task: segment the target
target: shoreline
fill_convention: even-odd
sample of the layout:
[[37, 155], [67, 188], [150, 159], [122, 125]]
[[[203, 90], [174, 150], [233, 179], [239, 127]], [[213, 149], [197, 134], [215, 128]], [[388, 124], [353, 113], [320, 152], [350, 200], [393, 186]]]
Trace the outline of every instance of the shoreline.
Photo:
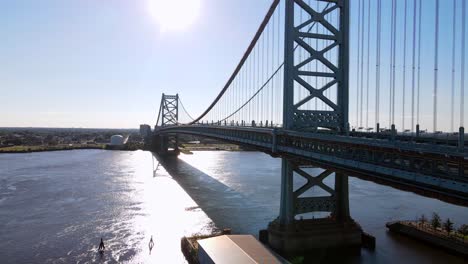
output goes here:
[[85, 145], [69, 146], [61, 145], [63, 146], [58, 145], [60, 146], [18, 146], [12, 147], [0, 148], [0, 154], [20, 154], [38, 152], [60, 151], [64, 151], [82, 149], [106, 149], [105, 145]]
[[389, 222], [385, 225], [389, 230], [389, 231], [409, 237], [435, 247], [460, 256], [468, 257], [468, 241], [462, 241], [446, 234], [444, 234], [437, 230], [430, 229], [430, 227], [422, 226], [416, 222], [412, 221], [397, 221], [395, 222]]
[[[105, 144], [98, 144], [94, 145], [77, 145], [71, 146], [67, 145], [47, 146], [17, 146], [0, 148], [0, 154], [19, 154], [39, 152], [65, 151], [74, 150], [91, 149], [112, 150], [131, 151], [140, 150], [147, 151], [151, 151], [151, 150], [138, 147], [139, 148], [115, 148], [109, 147]], [[225, 144], [203, 144], [202, 146], [198, 146], [182, 144], [180, 148], [181, 152], [185, 154], [193, 154], [192, 151], [230, 151], [234, 152], [249, 151], [251, 150], [243, 149], [237, 145]]]

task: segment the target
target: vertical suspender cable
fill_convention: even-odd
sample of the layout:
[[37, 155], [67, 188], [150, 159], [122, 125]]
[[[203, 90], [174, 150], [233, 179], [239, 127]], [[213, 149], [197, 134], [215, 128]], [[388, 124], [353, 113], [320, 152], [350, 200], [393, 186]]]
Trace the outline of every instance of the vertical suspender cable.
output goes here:
[[405, 128], [405, 106], [406, 86], [406, 51], [407, 41], [406, 43], [407, 35], [407, 0], [405, 0], [404, 11], [404, 27], [403, 48], [403, 72], [402, 99], [402, 105], [403, 103], [402, 110], [402, 129], [404, 132]]
[[[273, 54], [274, 49], [274, 45], [275, 43], [274, 39], [275, 27], [274, 29], [275, 23], [275, 16], [273, 16], [272, 21], [270, 25], [271, 35], [271, 40], [270, 38], [271, 44], [271, 48], [269, 51], [269, 53], [271, 57], [270, 66], [269, 64], [272, 74], [274, 71], [274, 52]], [[270, 123], [271, 123], [273, 119], [274, 103], [273, 105], [274, 97], [274, 88], [273, 90], [274, 84], [274, 78], [270, 81], [269, 85], [269, 89], [270, 95], [269, 102], [270, 106], [269, 117]]]
[[366, 89], [366, 118], [365, 127], [368, 128], [369, 126], [368, 122], [369, 112], [369, 87], [370, 67], [370, 27], [371, 23], [370, 22], [371, 14], [370, 9], [371, 11], [371, 0], [368, 0], [368, 9], [367, 28], [367, 60]]
[[356, 77], [357, 81], [356, 88], [356, 126], [360, 125], [359, 124], [359, 97], [360, 71], [360, 46], [361, 48], [360, 42], [361, 36], [360, 38], [361, 32], [360, 22], [361, 20], [361, 0], [359, 0], [358, 3], [358, 33], [357, 50], [358, 48], [357, 55], [357, 68], [356, 66], [357, 72]]
[[[278, 85], [278, 100], [277, 104], [279, 107], [277, 114], [278, 114], [278, 121], [282, 120], [281, 121], [281, 125], [283, 125], [282, 114], [283, 109], [282, 98], [283, 92], [282, 94], [283, 88], [283, 86], [282, 86], [284, 78], [283, 75], [283, 71], [281, 71], [279, 76]], [[281, 23], [281, 13], [279, 10], [278, 14], [279, 18], [278, 19], [278, 58], [282, 57], [281, 56], [281, 40], [282, 42], [281, 33], [281, 28], [282, 30]], [[281, 10], [283, 9], [278, 9]], [[283, 37], [284, 39], [284, 34]]]
[[[280, 72], [277, 83], [278, 85], [279, 86], [274, 89], [277, 91], [276, 105], [277, 107], [276, 114], [276, 118], [277, 124], [280, 124], [281, 103], [280, 97], [281, 89], [281, 80], [280, 78], [281, 74]], [[281, 33], [281, 11], [278, 11], [278, 37], [277, 35], [278, 39], [277, 47], [278, 47], [277, 51], [278, 61], [278, 66], [280, 62], [280, 47], [281, 37], [280, 39]], [[278, 10], [282, 10], [280, 7]]]
[[392, 99], [391, 97], [392, 103], [391, 124], [395, 124], [394, 120], [395, 114], [395, 96], [396, 76], [396, 71], [395, 73], [396, 67], [396, 49], [397, 29], [397, 0], [395, 0], [394, 13], [394, 18], [393, 25], [394, 29], [393, 30], [394, 34], [393, 43], [393, 52], [392, 65], [393, 63], [392, 72], [392, 80], [393, 78], [392, 85]]
[[467, 1], [463, 0], [462, 5], [462, 40], [461, 49], [461, 71], [460, 102], [460, 127], [464, 127], [464, 100], [465, 78], [465, 45], [466, 23], [466, 2]]
[[362, 127], [363, 125], [363, 97], [364, 71], [364, 38], [365, 32], [364, 34], [365, 14], [365, 0], [363, 0], [362, 7], [362, 12], [361, 31], [361, 74], [360, 78], [361, 82], [360, 91], [360, 122], [359, 126]]
[[457, 0], [453, 0], [453, 8], [452, 33], [452, 65], [451, 86], [451, 117], [450, 126], [451, 132], [454, 132], [454, 107], [455, 101], [454, 103], [455, 89], [455, 71], [456, 41], [456, 17], [457, 11], [456, 13], [457, 6], [456, 4]]
[[[242, 102], [243, 104], [247, 99], [247, 89], [249, 82], [249, 65], [247, 62], [245, 65], [245, 74], [244, 87], [243, 91]], [[242, 124], [246, 119], [247, 121], [247, 117], [248, 111], [247, 113], [247, 108], [243, 108], [242, 111]]]
[[[250, 88], [251, 78], [251, 59], [252, 59], [249, 55], [249, 61], [245, 62], [247, 63], [247, 68], [245, 84], [246, 88], [245, 89], [245, 98], [250, 98], [250, 92], [251, 86]], [[250, 118], [250, 104], [247, 104], [245, 107], [245, 124], [243, 125], [248, 125], [248, 121]]]
[[[243, 102], [245, 102], [247, 100], [248, 96], [248, 91], [249, 75], [248, 77], [249, 71], [249, 67], [248, 63], [246, 63], [245, 68], [245, 74], [244, 87], [244, 91]], [[248, 119], [248, 109], [246, 106], [243, 110], [244, 115], [243, 116], [243, 120], [245, 123]], [[250, 55], [249, 58], [250, 60]]]
[[416, 120], [418, 126], [420, 123], [420, 77], [420, 73], [421, 53], [421, 30], [422, 22], [421, 24], [422, 12], [422, 0], [419, 0], [419, 5], [418, 30], [418, 65], [417, 84], [417, 116]]
[[[243, 66], [239, 75], [239, 106], [241, 105], [243, 97], [243, 92], [244, 74], [244, 68]], [[241, 123], [243, 118], [243, 111], [239, 111], [239, 123]]]
[[411, 131], [414, 131], [414, 111], [415, 83], [415, 66], [416, 38], [416, 12], [417, 4], [416, 0], [413, 0], [413, 31], [412, 42], [413, 40], [412, 47], [412, 85], [411, 106]]
[[[263, 33], [262, 38], [262, 66], [261, 75], [262, 77], [260, 85], [262, 85], [265, 81], [266, 74], [265, 72], [266, 64], [265, 62], [266, 58], [265, 53], [266, 55], [265, 40], [265, 36]], [[261, 115], [260, 122], [263, 124], [264, 119], [265, 115], [265, 94], [266, 94], [264, 90], [263, 89], [260, 93], [261, 97]]]
[[438, 78], [438, 57], [439, 35], [439, 0], [436, 0], [436, 10], [435, 31], [435, 49], [434, 70], [434, 82], [433, 103], [433, 129], [435, 133], [437, 130], [437, 100]]
[[391, 36], [390, 40], [391, 44], [390, 49], [390, 74], [389, 101], [389, 128], [392, 124], [392, 96], [393, 71], [392, 73], [393, 65], [393, 49], [394, 41], [393, 43], [394, 35], [394, 26], [393, 28], [395, 18], [394, 14], [395, 6], [395, 0], [392, 0], [391, 19]]
[[[261, 55], [260, 48], [261, 48], [260, 43], [258, 43], [258, 46], [257, 61], [256, 67], [257, 69], [256, 77], [255, 90], [257, 86], [258, 88], [261, 81], [259, 76], [260, 72], [260, 53]], [[259, 95], [257, 95], [256, 98], [255, 102], [256, 106], [256, 118], [255, 122], [258, 123], [259, 123], [260, 115], [260, 104]]]
[[[269, 45], [270, 39], [270, 24], [269, 24], [266, 31], [266, 51], [267, 55], [266, 62], [266, 77], [267, 79], [269, 75], [269, 71], [270, 57], [269, 49], [270, 43]], [[269, 105], [270, 97], [270, 91], [267, 87], [266, 93], [265, 91], [266, 98], [265, 102], [266, 112], [266, 118], [264, 119], [268, 119], [269, 114], [270, 110], [270, 103]]]
[[375, 124], [377, 130], [377, 125], [379, 122], [380, 99], [380, 64], [381, 56], [380, 58], [381, 40], [381, 0], [378, 0], [377, 5], [377, 27], [376, 54], [376, 96], [375, 101], [376, 99], [375, 106], [376, 107], [375, 114]]

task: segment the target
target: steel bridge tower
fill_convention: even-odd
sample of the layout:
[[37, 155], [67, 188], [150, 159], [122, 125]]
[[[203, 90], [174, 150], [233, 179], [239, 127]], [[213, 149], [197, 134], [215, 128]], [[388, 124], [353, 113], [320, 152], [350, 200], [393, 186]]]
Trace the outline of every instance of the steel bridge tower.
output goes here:
[[[178, 94], [174, 95], [167, 95], [163, 93], [162, 95], [158, 118], [157, 123], [155, 127], [155, 133], [158, 129], [170, 126], [174, 126], [178, 125], [179, 109], [179, 98]], [[169, 149], [172, 149], [171, 153], [178, 155], [179, 153], [178, 142], [178, 138], [177, 134], [159, 134], [155, 139], [153, 148], [162, 155], [165, 155], [169, 153]], [[161, 124], [162, 125], [158, 126], [159, 120], [161, 120]]]
[[[283, 126], [284, 130], [307, 131], [313, 131], [319, 129], [327, 129], [339, 134], [345, 134], [349, 132], [348, 117], [348, 81], [349, 59], [349, 0], [319, 0], [330, 5], [323, 10], [318, 10], [302, 0], [285, 0], [285, 31], [283, 109]], [[348, 192], [348, 176], [342, 173], [327, 168], [318, 175], [311, 175], [306, 168], [311, 168], [310, 164], [282, 157], [280, 213], [278, 219], [270, 223], [268, 230], [268, 236], [269, 244], [275, 249], [285, 253], [291, 253], [326, 248], [361, 246], [361, 231], [357, 224], [350, 218]], [[301, 110], [301, 106], [312, 100], [319, 100], [325, 103], [331, 110]], [[317, 219], [297, 219], [298, 215], [313, 212], [330, 212], [330, 217]], [[294, 102], [295, 95], [294, 82], [309, 91], [309, 95], [300, 101]], [[325, 78], [329, 81], [322, 87], [314, 87], [302, 77]], [[317, 187], [325, 191], [329, 195], [316, 197], [302, 197], [313, 187]], [[323, 27], [330, 33], [326, 34], [311, 33], [306, 31], [307, 27], [314, 23]], [[304, 66], [317, 60], [328, 68], [323, 71], [317, 71], [309, 70]], [[296, 45], [306, 50], [309, 55], [300, 62], [295, 54]], [[293, 184], [296, 175], [303, 177], [307, 182], [295, 191]], [[337, 26], [327, 19], [326, 15], [332, 12], [339, 12]], [[335, 102], [324, 92], [332, 86], [336, 87], [337, 94]], [[297, 12], [304, 12], [311, 17], [301, 24], [297, 23]], [[334, 174], [335, 180], [334, 189], [323, 183], [324, 179]], [[332, 61], [324, 55], [332, 49], [337, 49], [337, 59]], [[325, 44], [321, 50], [312, 47], [307, 43], [313, 43], [317, 41]]]

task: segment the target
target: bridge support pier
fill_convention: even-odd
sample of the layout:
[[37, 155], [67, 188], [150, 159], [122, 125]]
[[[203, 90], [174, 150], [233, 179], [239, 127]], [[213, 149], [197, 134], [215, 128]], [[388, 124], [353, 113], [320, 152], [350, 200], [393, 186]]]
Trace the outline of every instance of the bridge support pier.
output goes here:
[[153, 142], [153, 151], [157, 152], [160, 156], [177, 156], [181, 153], [180, 152], [178, 145], [178, 136], [176, 135], [158, 135]]
[[[315, 176], [309, 173], [310, 167], [301, 166], [283, 158], [282, 163], [282, 183], [280, 213], [279, 217], [268, 225], [268, 243], [275, 250], [286, 255], [308, 253], [330, 249], [343, 248], [349, 250], [359, 250], [361, 245], [361, 237], [362, 231], [359, 225], [352, 220], [349, 209], [348, 188], [348, 177], [342, 173], [335, 172], [334, 190], [323, 182], [328, 176], [332, 175], [333, 171], [327, 169]], [[311, 187], [317, 187], [329, 194], [325, 196], [303, 196], [312, 191]], [[294, 175], [301, 176], [308, 182], [294, 190]], [[327, 217], [315, 218], [316, 212], [328, 212]], [[311, 218], [310, 213], [315, 213]]]

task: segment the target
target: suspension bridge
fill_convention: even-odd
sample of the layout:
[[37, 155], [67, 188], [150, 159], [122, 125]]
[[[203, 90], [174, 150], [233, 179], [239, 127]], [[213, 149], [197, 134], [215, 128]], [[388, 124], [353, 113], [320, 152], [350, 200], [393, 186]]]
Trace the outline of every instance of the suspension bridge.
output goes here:
[[[356, 246], [361, 244], [361, 229], [350, 216], [348, 196], [348, 175], [361, 176], [394, 183], [412, 190], [454, 202], [467, 204], [468, 198], [468, 152], [464, 142], [464, 119], [466, 0], [431, 0], [274, 0], [246, 51], [232, 74], [217, 96], [201, 115], [194, 118], [185, 108], [179, 95], [167, 95], [163, 94], [152, 139], [153, 149], [162, 155], [178, 152], [178, 135], [187, 134], [212, 138], [245, 146], [282, 159], [280, 215], [268, 225], [268, 243], [277, 250], [286, 253], [327, 247]], [[329, 212], [330, 216], [319, 219], [303, 219], [309, 212]], [[307, 191], [314, 187], [323, 189], [327, 194], [323, 196], [307, 196]], [[307, 182], [301, 187], [294, 190], [293, 183], [300, 176]], [[306, 169], [312, 166], [324, 169], [319, 175], [313, 175]], [[322, 183], [326, 177], [334, 177], [334, 188]]]

